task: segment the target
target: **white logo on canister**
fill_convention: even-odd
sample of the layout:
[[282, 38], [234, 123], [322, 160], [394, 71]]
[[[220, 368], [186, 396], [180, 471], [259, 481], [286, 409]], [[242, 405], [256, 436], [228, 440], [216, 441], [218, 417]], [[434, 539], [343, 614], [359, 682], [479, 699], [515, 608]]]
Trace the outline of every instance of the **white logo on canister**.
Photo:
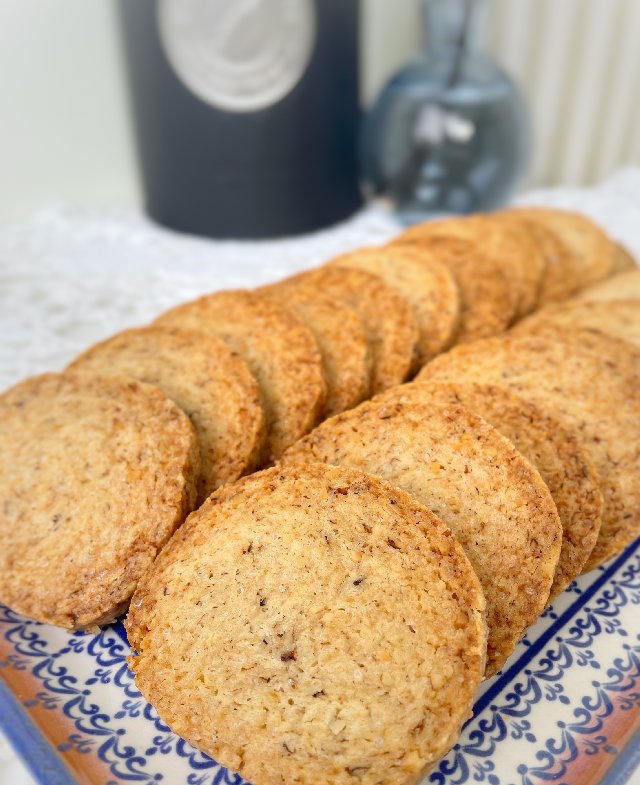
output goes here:
[[312, 0], [160, 0], [158, 7], [158, 25], [161, 41], [168, 59], [174, 71], [188, 89], [201, 99], [217, 108], [239, 112], [257, 111], [275, 104], [291, 92], [303, 76], [313, 51], [316, 32], [315, 8]]

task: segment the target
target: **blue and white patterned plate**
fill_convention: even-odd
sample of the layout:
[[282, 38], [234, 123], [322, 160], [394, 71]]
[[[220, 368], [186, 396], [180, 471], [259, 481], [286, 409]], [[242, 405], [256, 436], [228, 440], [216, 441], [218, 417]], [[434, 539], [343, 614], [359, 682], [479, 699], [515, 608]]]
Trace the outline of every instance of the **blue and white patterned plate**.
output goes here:
[[[454, 749], [424, 781], [433, 785], [462, 785], [481, 782], [487, 785], [582, 785], [640, 783], [640, 545], [638, 541], [613, 561], [573, 583], [531, 629], [501, 673], [483, 684], [473, 714]], [[171, 785], [241, 785], [245, 780], [217, 764], [171, 732], [137, 690], [124, 660], [129, 649], [121, 622], [92, 635], [66, 632], [25, 619], [0, 605], [0, 724], [39, 782], [48, 785], [116, 785], [120, 783], [167, 783]]]

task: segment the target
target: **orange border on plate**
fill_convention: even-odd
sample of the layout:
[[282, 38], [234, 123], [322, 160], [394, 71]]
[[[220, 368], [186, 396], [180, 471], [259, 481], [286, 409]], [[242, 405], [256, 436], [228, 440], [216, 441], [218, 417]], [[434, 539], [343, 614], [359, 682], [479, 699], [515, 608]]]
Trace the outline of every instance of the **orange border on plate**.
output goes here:
[[631, 740], [636, 732], [640, 729], [640, 712], [636, 707], [625, 710], [616, 707], [610, 716], [604, 719], [603, 726], [595, 735], [604, 735], [607, 739], [607, 746], [614, 746], [619, 753], [611, 753], [602, 748], [592, 755], [586, 754], [585, 749], [588, 745], [588, 739], [578, 739], [577, 743], [581, 751], [575, 761], [568, 764], [566, 772], [562, 780], [570, 785], [597, 785], [602, 782], [610, 768], [615, 764], [617, 757]]
[[[107, 782], [117, 780], [107, 765], [89, 753], [81, 753], [73, 747], [64, 751], [58, 750], [58, 745], [69, 743], [69, 736], [77, 730], [71, 720], [53, 709], [46, 709], [35, 695], [43, 690], [42, 682], [25, 670], [18, 669], [9, 662], [2, 670], [0, 676], [7, 684], [20, 704], [20, 708], [26, 713], [52, 748], [52, 753], [60, 757], [69, 770], [72, 777], [76, 779], [79, 785], [103, 785]], [[6, 660], [9, 655], [14, 655], [16, 650], [7, 648], [0, 640], [0, 657]], [[24, 701], [38, 701], [33, 706], [25, 706]]]
[[[614, 766], [619, 756], [640, 729], [640, 711], [636, 706], [625, 710], [615, 706], [612, 713], [602, 720], [602, 727], [594, 733], [584, 736], [573, 734], [575, 742], [579, 750], [576, 759], [563, 765], [562, 758], [551, 768], [544, 771], [544, 775], [537, 774], [535, 770], [527, 772], [527, 776], [534, 780], [542, 782], [558, 781], [563, 785], [598, 785], [603, 782], [609, 770]], [[604, 736], [607, 741], [595, 752], [588, 755], [587, 750], [591, 745], [589, 739], [595, 736]], [[605, 747], [615, 747], [616, 752], [606, 751]], [[634, 679], [634, 690], [638, 680]], [[564, 765], [564, 774], [560, 773]]]

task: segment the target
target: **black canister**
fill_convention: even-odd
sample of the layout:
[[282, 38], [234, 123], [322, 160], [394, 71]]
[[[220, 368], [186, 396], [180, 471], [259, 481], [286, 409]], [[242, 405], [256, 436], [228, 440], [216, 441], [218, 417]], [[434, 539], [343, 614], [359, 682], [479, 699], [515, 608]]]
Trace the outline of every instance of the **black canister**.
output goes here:
[[120, 0], [119, 4], [147, 210], [152, 218], [173, 229], [214, 237], [267, 237], [311, 231], [345, 218], [361, 205], [357, 165], [358, 87], [358, 0]]

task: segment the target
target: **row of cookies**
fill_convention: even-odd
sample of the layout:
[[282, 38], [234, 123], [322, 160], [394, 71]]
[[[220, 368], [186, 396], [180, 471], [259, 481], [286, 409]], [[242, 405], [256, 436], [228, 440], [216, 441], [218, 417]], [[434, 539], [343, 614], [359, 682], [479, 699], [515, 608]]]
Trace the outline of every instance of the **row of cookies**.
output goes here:
[[[160, 316], [152, 327], [124, 333], [89, 350], [73, 364], [73, 368], [125, 374], [160, 387], [192, 417], [201, 444], [202, 472], [199, 501], [219, 486], [279, 458], [286, 448], [320, 421], [410, 378], [429, 360], [453, 344], [496, 334], [540, 304], [594, 280], [611, 269], [614, 245], [590, 220], [557, 210], [509, 210], [495, 215], [431, 222], [406, 231], [386, 247], [361, 249], [332, 260], [329, 264], [254, 291], [218, 292], [179, 306]], [[564, 284], [562, 292], [555, 278], [559, 270]]]
[[[261, 292], [222, 292], [175, 309], [150, 327], [122, 334], [86, 352], [67, 373], [29, 380], [3, 396], [0, 412], [4, 551], [0, 556], [0, 599], [25, 614], [70, 628], [99, 626], [121, 613], [138, 585], [127, 627], [139, 656], [131, 661], [143, 691], [184, 736], [259, 782], [375, 781], [410, 782], [451, 745], [480, 677], [498, 670], [528, 624], [579, 571], [610, 556], [637, 534], [634, 439], [621, 446], [624, 435], [637, 433], [635, 370], [627, 346], [588, 331], [573, 339], [513, 337], [465, 344], [426, 365], [413, 385], [395, 386], [430, 358], [419, 331], [429, 313], [415, 272], [399, 291], [398, 274], [386, 255], [377, 273], [340, 261]], [[360, 390], [346, 406], [328, 393], [358, 345]], [[360, 679], [381, 716], [371, 728], [361, 713]], [[149, 573], [154, 557], [195, 505], [224, 484], [173, 538]], [[423, 655], [424, 678], [408, 678], [416, 663], [406, 653], [413, 635]], [[289, 464], [236, 483], [237, 476], [278, 458]], [[313, 597], [324, 594], [328, 574], [337, 582], [307, 623]], [[448, 291], [458, 294], [457, 319], [464, 313], [460, 272]], [[354, 653], [373, 647], [380, 653], [353, 668]], [[362, 521], [361, 537], [352, 537], [344, 528], [353, 519]], [[240, 675], [266, 665], [273, 670], [255, 679]], [[468, 241], [444, 238], [442, 247], [468, 248]], [[424, 539], [404, 536], [417, 519]], [[215, 653], [221, 648], [230, 665], [222, 674]], [[319, 418], [338, 413], [298, 443]], [[619, 428], [612, 427], [609, 405], [621, 413]], [[399, 726], [396, 717], [408, 701], [413, 708]], [[340, 470], [318, 467], [317, 461], [348, 465]], [[181, 658], [175, 659], [176, 639], [185, 640]], [[315, 566], [325, 577], [302, 580]], [[368, 526], [376, 536], [375, 546], [365, 543]], [[382, 397], [352, 408], [372, 392]], [[318, 522], [334, 521], [332, 531], [318, 529]], [[300, 627], [314, 639], [299, 644]], [[267, 736], [270, 753], [257, 755]], [[469, 358], [479, 355], [477, 378]], [[169, 618], [180, 633], [167, 635]], [[318, 562], [318, 543], [329, 550]], [[534, 372], [542, 356], [546, 372]], [[364, 558], [369, 572], [355, 570]], [[414, 250], [392, 258], [414, 258]]]
[[[410, 229], [389, 246], [346, 254], [326, 266], [254, 292], [221, 292], [184, 305], [161, 316], [153, 326], [123, 333], [88, 350], [71, 368], [104, 375], [125, 375], [161, 388], [192, 419], [200, 449], [199, 503], [218, 487], [279, 458], [283, 451], [321, 420], [401, 382], [453, 342], [503, 329], [514, 318], [513, 301], [519, 299], [518, 313], [559, 294], [558, 284], [542, 285], [538, 277], [541, 270], [553, 278], [556, 269], [575, 271], [565, 282], [564, 294], [605, 272], [613, 263], [593, 262], [595, 247], [608, 259], [612, 245], [587, 219], [556, 211], [532, 210], [436, 222]], [[532, 299], [530, 282], [516, 299], [517, 280], [523, 279], [523, 258], [530, 258], [539, 296]], [[566, 250], [574, 234], [579, 237], [570, 255]], [[537, 239], [538, 247], [532, 251], [532, 238]]]
[[[486, 596], [487, 646], [485, 676], [498, 671], [530, 623], [584, 569], [616, 553], [638, 530], [637, 520], [628, 524], [622, 537], [612, 536], [616, 524], [637, 507], [631, 493], [616, 503], [605, 471], [605, 499], [600, 487], [603, 456], [621, 436], [611, 427], [600, 451], [583, 432], [593, 420], [577, 421], [515, 383], [505, 384], [501, 373], [485, 378], [437, 378], [438, 361], [428, 364], [413, 384], [391, 387], [371, 401], [327, 420], [283, 454], [281, 466], [218, 493], [193, 517], [138, 592], [126, 626], [137, 655], [130, 661], [140, 688], [182, 735], [255, 782], [416, 782], [452, 742], [482, 668], [458, 677], [467, 661], [448, 650], [445, 666], [453, 678], [443, 681], [435, 677], [444, 663], [430, 665], [432, 679], [425, 678], [409, 656], [413, 676], [399, 669], [380, 635], [373, 643], [353, 614], [333, 623], [326, 656], [334, 667], [327, 673], [317, 672], [318, 650], [307, 646], [323, 630], [330, 601], [323, 599], [323, 613], [315, 611], [320, 585], [339, 608], [372, 608], [376, 628], [388, 629], [388, 613], [403, 623], [415, 616], [411, 604], [395, 598], [393, 604], [358, 593], [361, 586], [380, 591], [370, 572], [372, 563], [385, 572], [385, 558], [370, 560], [365, 570], [359, 558], [346, 562], [323, 564], [324, 551], [344, 526], [335, 506], [358, 489], [358, 503], [348, 518], [347, 533], [362, 516], [385, 521], [388, 508], [373, 514], [362, 489], [376, 476], [407, 492], [436, 518], [431, 527], [448, 525], [463, 548]], [[225, 564], [239, 572], [242, 591], [250, 596], [238, 623], [227, 615], [223, 641], [188, 618], [194, 600], [199, 613], [210, 597], [228, 596], [236, 613], [234, 583], [221, 592], [215, 580], [198, 588], [185, 606], [175, 598], [187, 581], [220, 551], [219, 539], [239, 536], [243, 538]], [[565, 350], [553, 343], [536, 347], [542, 354], [541, 385], [557, 385], [556, 399], [580, 408], [584, 391], [588, 408], [596, 409], [603, 393], [592, 386], [593, 374], [601, 373], [603, 385], [624, 398], [616, 372], [601, 356], [589, 366], [584, 346], [572, 345], [566, 379], [575, 378], [570, 389], [559, 372]], [[407, 685], [401, 705], [415, 707], [415, 692], [422, 692], [432, 710], [416, 716], [409, 710], [410, 728], [386, 712], [368, 663], [359, 663], [363, 648], [384, 659], [388, 673], [384, 696], [398, 701], [393, 685]], [[380, 251], [366, 251], [335, 261], [328, 267], [275, 288], [293, 293], [303, 281], [331, 280], [333, 266], [350, 265], [368, 272], [387, 264]], [[256, 564], [253, 554], [265, 547], [261, 520], [271, 512], [288, 533], [292, 521], [305, 557], [292, 557], [297, 537]], [[186, 651], [179, 669], [160, 633], [166, 605], [184, 609], [173, 639], [184, 639], [198, 652], [197, 663]], [[365, 474], [335, 478], [329, 493], [319, 495], [308, 479], [332, 471], [329, 465]], [[432, 619], [441, 641], [469, 631], [469, 610], [476, 606], [465, 597], [463, 620], [453, 633], [448, 621]], [[250, 506], [237, 528], [220, 531], [234, 505]], [[363, 693], [378, 722], [378, 737], [358, 713]], [[395, 640], [404, 655], [416, 645], [431, 654], [429, 645], [412, 638]], [[232, 671], [212, 656], [221, 647], [236, 654]], [[246, 626], [265, 636], [256, 650], [246, 641]], [[629, 459], [618, 466], [625, 483], [638, 468]], [[630, 411], [623, 428], [638, 428], [638, 411]], [[306, 581], [319, 558], [324, 577]], [[452, 711], [447, 686], [460, 690]], [[385, 542], [393, 550], [404, 550], [392, 534]], [[462, 348], [491, 352], [482, 341]], [[530, 367], [525, 347], [512, 349]], [[308, 534], [308, 510], [313, 516], [314, 541]], [[391, 578], [408, 598], [404, 583], [393, 572]], [[446, 563], [441, 550], [430, 546], [439, 564]], [[285, 577], [302, 578], [293, 592]], [[294, 593], [295, 613], [282, 596]], [[336, 577], [337, 586], [328, 587], [326, 574]], [[329, 535], [322, 525], [328, 518], [334, 526]], [[411, 562], [404, 569], [414, 576], [418, 568]], [[242, 571], [248, 554], [252, 559], [249, 572]], [[446, 721], [440, 713], [444, 702], [449, 707]], [[478, 638], [465, 651], [477, 653]], [[381, 725], [396, 742], [387, 743]], [[251, 497], [261, 490], [259, 506]], [[275, 622], [264, 609], [276, 610]], [[628, 362], [622, 375], [634, 372]], [[205, 733], [216, 727], [213, 741]], [[376, 737], [377, 749], [366, 743]], [[324, 518], [327, 498], [332, 506]]]
[[[279, 466], [221, 490], [193, 515], [137, 592], [126, 626], [136, 655], [129, 660], [141, 690], [180, 734], [255, 782], [416, 783], [454, 741], [461, 718], [468, 714], [478, 678], [496, 673], [543, 608], [578, 575], [617, 553], [640, 533], [640, 501], [633, 487], [640, 465], [636, 447], [640, 433], [640, 359], [632, 345], [607, 336], [596, 326], [578, 322], [577, 329], [534, 337], [513, 335], [467, 343], [425, 365], [414, 382], [385, 389], [372, 400], [331, 417], [284, 452]], [[432, 516], [421, 565], [448, 567], [450, 555], [432, 541], [436, 531], [451, 530], [469, 562], [456, 568], [470, 589], [477, 590], [476, 575], [486, 602], [486, 665], [477, 659], [483, 645], [477, 624], [478, 602], [454, 589], [457, 606], [452, 630], [451, 593], [440, 594], [443, 582], [423, 573], [394, 532], [386, 529], [389, 506], [403, 509], [401, 500], [387, 496], [382, 509], [369, 507], [367, 493], [377, 479], [377, 494], [405, 491], [418, 507], [412, 520]], [[167, 612], [178, 615], [181, 643], [179, 665], [162, 631]], [[413, 599], [422, 594], [404, 583], [407, 576], [431, 581], [418, 618], [431, 623], [417, 631]], [[190, 619], [194, 608], [226, 619], [222, 636], [216, 623], [204, 628]], [[234, 580], [220, 580], [212, 564], [228, 538], [234, 544], [225, 551], [223, 577], [233, 570]], [[390, 552], [405, 560], [400, 576], [387, 566]], [[431, 605], [441, 601], [449, 616], [435, 619]], [[378, 535], [375, 552], [367, 540], [374, 520]], [[468, 637], [465, 650], [455, 644], [461, 633]], [[341, 501], [350, 511], [345, 520], [339, 512]], [[380, 686], [380, 659], [387, 676]], [[223, 649], [222, 667], [214, 654]], [[411, 657], [417, 647], [426, 657]], [[516, 333], [528, 330], [526, 319]]]
[[[479, 217], [434, 222], [409, 229], [388, 246], [362, 249], [336, 258], [326, 265], [254, 291], [214, 293], [166, 312], [145, 334], [128, 333], [87, 353], [79, 362], [99, 368], [112, 367], [116, 358], [139, 353], [124, 346], [125, 342], [153, 343], [156, 356], [162, 356], [163, 329], [198, 331], [226, 344], [246, 364], [259, 385], [265, 420], [262, 438], [258, 432], [245, 470], [275, 461], [290, 444], [320, 420], [350, 408], [362, 400], [410, 378], [430, 359], [454, 344], [496, 334], [541, 303], [570, 292], [610, 270], [615, 246], [593, 222], [568, 212], [529, 209]], [[215, 452], [210, 440], [202, 496], [234, 477], [231, 471], [215, 477]], [[137, 377], [163, 386], [162, 377]], [[134, 364], [126, 360], [122, 371], [132, 374]], [[564, 282], [563, 290], [555, 280], [559, 274]], [[565, 232], [551, 232], [557, 223]], [[184, 408], [197, 410], [186, 400]]]
[[631, 344], [581, 329], [567, 335], [510, 335], [464, 344], [428, 363], [413, 383], [392, 387], [372, 400], [328, 419], [285, 452], [279, 465], [218, 490], [180, 529], [136, 590], [126, 625], [135, 654], [128, 660], [140, 689], [175, 731], [257, 785], [276, 783], [416, 784], [454, 742], [481, 679], [496, 672], [546, 605], [584, 569], [614, 555], [640, 533], [640, 501], [635, 480], [640, 470], [640, 354]]
[[[284, 451], [320, 421], [404, 381], [429, 359], [455, 341], [465, 341], [476, 327], [481, 333], [498, 330], [514, 319], [510, 296], [495, 297], [510, 267], [502, 262], [503, 276], [496, 274], [503, 252], [518, 255], [512, 216], [522, 225], [520, 210], [499, 215], [443, 221], [408, 230], [392, 245], [347, 254], [320, 268], [257, 291], [218, 292], [169, 311], [149, 327], [126, 331], [88, 350], [71, 365], [72, 387], [80, 387], [78, 370], [87, 378], [87, 391], [96, 406], [98, 384], [86, 375], [117, 376], [139, 379], [138, 396], [151, 384], [161, 389], [191, 419], [199, 449], [199, 469], [185, 459], [197, 481], [196, 505], [215, 489], [280, 458]], [[65, 381], [46, 378], [3, 398], [3, 423], [9, 434], [4, 444], [15, 443], [14, 401], [45, 399], [55, 387], [65, 391]], [[11, 528], [29, 514], [12, 500], [11, 478], [21, 463], [15, 455], [31, 455], [25, 442], [18, 450], [7, 449], [6, 526]], [[102, 610], [100, 615], [40, 615], [65, 626], [82, 626], [110, 616]], [[596, 266], [578, 242], [574, 250], [575, 259], [583, 258], [581, 282], [594, 279]], [[56, 537], [60, 519], [73, 517], [55, 510], [52, 514], [51, 535]], [[550, 245], [551, 229], [539, 228], [542, 249]], [[47, 464], [35, 456], [35, 466], [65, 467], [62, 459]], [[526, 211], [531, 227], [533, 214], [546, 218], [550, 211]], [[596, 240], [602, 240], [600, 231], [587, 224]], [[552, 268], [550, 263], [532, 265], [538, 270]], [[52, 478], [45, 489], [61, 484]], [[104, 386], [112, 396], [115, 383]], [[7, 551], [7, 563], [18, 563]], [[532, 306], [530, 286], [526, 309]], [[514, 278], [506, 288], [515, 292]], [[609, 267], [597, 266], [598, 276]], [[557, 236], [553, 248], [562, 247]], [[522, 247], [531, 247], [530, 236]], [[124, 384], [122, 395], [131, 394]]]

